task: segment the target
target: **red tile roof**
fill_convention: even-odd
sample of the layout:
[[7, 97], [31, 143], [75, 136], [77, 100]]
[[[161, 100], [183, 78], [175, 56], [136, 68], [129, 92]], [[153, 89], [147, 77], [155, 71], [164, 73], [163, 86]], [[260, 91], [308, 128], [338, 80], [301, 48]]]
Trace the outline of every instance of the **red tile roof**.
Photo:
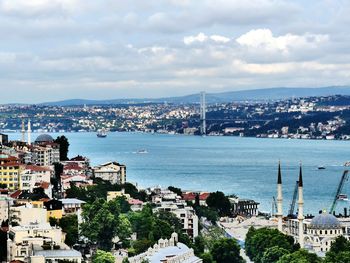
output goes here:
[[31, 165], [26, 165], [25, 167], [26, 169], [39, 172], [40, 171], [52, 171], [51, 168], [43, 166]]
[[[193, 192], [182, 193], [182, 198], [186, 201], [194, 201], [196, 197], [197, 193]], [[199, 200], [204, 201], [207, 199], [210, 194], [211, 193], [203, 192], [201, 193], [199, 193]]]
[[18, 190], [10, 194], [10, 197], [13, 198], [17, 199], [20, 195], [22, 192], [21, 190]]

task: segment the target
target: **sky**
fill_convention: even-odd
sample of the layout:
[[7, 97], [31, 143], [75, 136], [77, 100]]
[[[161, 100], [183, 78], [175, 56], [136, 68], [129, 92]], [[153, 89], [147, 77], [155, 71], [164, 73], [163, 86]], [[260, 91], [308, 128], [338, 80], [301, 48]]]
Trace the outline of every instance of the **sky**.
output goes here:
[[200, 91], [217, 92], [272, 87], [315, 87], [350, 84], [350, 0], [310, 0], [306, 1], [260, 0], [126, 0], [0, 0], [0, 103], [34, 103], [76, 98], [95, 99], [135, 98], [176, 96], [195, 93]]

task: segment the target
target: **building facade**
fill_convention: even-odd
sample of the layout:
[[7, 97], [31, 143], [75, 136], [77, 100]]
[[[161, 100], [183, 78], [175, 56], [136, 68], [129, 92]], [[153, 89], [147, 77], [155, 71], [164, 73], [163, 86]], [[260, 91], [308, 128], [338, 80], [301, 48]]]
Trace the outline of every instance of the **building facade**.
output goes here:
[[99, 178], [109, 182], [113, 184], [125, 184], [126, 182], [126, 166], [117, 162], [109, 162], [104, 164], [97, 166], [92, 169], [94, 178]]

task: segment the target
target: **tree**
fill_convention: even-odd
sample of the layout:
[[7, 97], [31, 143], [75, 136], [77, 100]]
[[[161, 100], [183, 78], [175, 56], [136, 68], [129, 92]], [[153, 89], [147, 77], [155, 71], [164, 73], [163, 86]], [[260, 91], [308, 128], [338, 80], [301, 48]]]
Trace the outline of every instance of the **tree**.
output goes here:
[[60, 161], [64, 161], [68, 160], [68, 156], [69, 146], [70, 145], [68, 140], [63, 134], [62, 136], [58, 136], [54, 141], [55, 143], [59, 144], [60, 152]]
[[208, 206], [209, 207], [216, 210], [219, 214], [221, 216], [227, 216], [231, 215], [231, 204], [228, 198], [228, 196], [227, 198], [223, 192], [216, 191], [218, 192], [210, 193], [210, 194], [207, 199], [206, 202]]
[[343, 236], [338, 236], [332, 244], [330, 249], [327, 253], [324, 262], [327, 263], [337, 263], [350, 262], [350, 241], [349, 241]]
[[114, 257], [110, 252], [106, 252], [101, 250], [97, 250], [97, 251], [93, 258], [92, 263], [113, 263], [115, 262], [115, 258]]
[[294, 245], [294, 241], [292, 237], [285, 235], [276, 229], [263, 228], [259, 229], [255, 229], [251, 227], [248, 232], [246, 236], [245, 244], [245, 248], [246, 252], [250, 259], [256, 263], [263, 263], [262, 259], [266, 250], [270, 248], [277, 246], [284, 249], [288, 251], [288, 253], [294, 252], [298, 248]]
[[65, 243], [69, 246], [72, 246], [77, 243], [79, 235], [78, 232], [78, 219], [77, 215], [66, 215], [59, 220], [59, 225], [62, 229], [62, 231], [66, 233]]
[[194, 251], [197, 256], [198, 256], [204, 253], [205, 247], [205, 240], [202, 235], [197, 235], [199, 236], [195, 237], [194, 246]]
[[90, 204], [85, 204], [83, 214], [84, 221], [81, 225], [81, 230], [82, 234], [94, 242], [97, 242], [99, 248], [106, 250], [110, 250], [112, 247], [112, 239], [117, 235], [117, 231], [119, 223], [119, 219], [120, 209], [118, 202], [114, 200], [107, 202], [102, 199], [97, 199], [94, 203]]
[[330, 256], [328, 253], [324, 261], [322, 262], [327, 263], [345, 263], [350, 262], [350, 251], [342, 251], [344, 252], [340, 252], [337, 254], [332, 253]]
[[51, 183], [52, 183], [55, 190], [57, 193], [61, 188], [61, 176], [63, 172], [64, 168], [62, 164], [60, 163], [54, 163], [54, 176], [55, 177], [51, 178]]
[[135, 253], [138, 254], [145, 252], [147, 249], [153, 245], [153, 242], [150, 240], [143, 238], [144, 239], [139, 239], [133, 242], [133, 248], [135, 249]]
[[117, 228], [117, 232], [118, 236], [122, 241], [130, 237], [132, 233], [132, 226], [126, 214], [120, 214], [119, 217], [119, 223]]
[[169, 186], [168, 189], [169, 190], [175, 193], [179, 196], [182, 196], [182, 190], [179, 188], [173, 186]]
[[213, 247], [210, 252], [213, 258], [216, 262], [225, 263], [243, 263], [244, 261], [242, 257], [240, 255], [240, 248], [236, 240], [227, 238], [222, 238], [218, 240], [213, 244]]
[[214, 261], [212, 255], [209, 253], [203, 253], [200, 257], [203, 261], [203, 263], [213, 263]]
[[275, 247], [268, 248], [264, 253], [262, 259], [262, 263], [275, 263], [283, 256], [290, 253], [289, 252], [289, 251], [283, 248], [277, 247], [279, 246], [273, 246]]
[[290, 254], [287, 254], [281, 257], [277, 262], [278, 263], [321, 263], [322, 261], [317, 255], [313, 253], [309, 253], [309, 252], [303, 249], [300, 249]]

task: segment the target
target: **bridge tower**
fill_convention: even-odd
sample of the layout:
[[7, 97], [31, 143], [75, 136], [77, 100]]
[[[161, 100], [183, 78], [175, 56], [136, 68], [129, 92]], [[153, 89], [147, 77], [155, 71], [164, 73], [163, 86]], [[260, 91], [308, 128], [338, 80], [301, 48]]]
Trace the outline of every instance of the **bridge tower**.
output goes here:
[[206, 106], [205, 93], [203, 90], [200, 94], [200, 129], [201, 135], [206, 135]]

